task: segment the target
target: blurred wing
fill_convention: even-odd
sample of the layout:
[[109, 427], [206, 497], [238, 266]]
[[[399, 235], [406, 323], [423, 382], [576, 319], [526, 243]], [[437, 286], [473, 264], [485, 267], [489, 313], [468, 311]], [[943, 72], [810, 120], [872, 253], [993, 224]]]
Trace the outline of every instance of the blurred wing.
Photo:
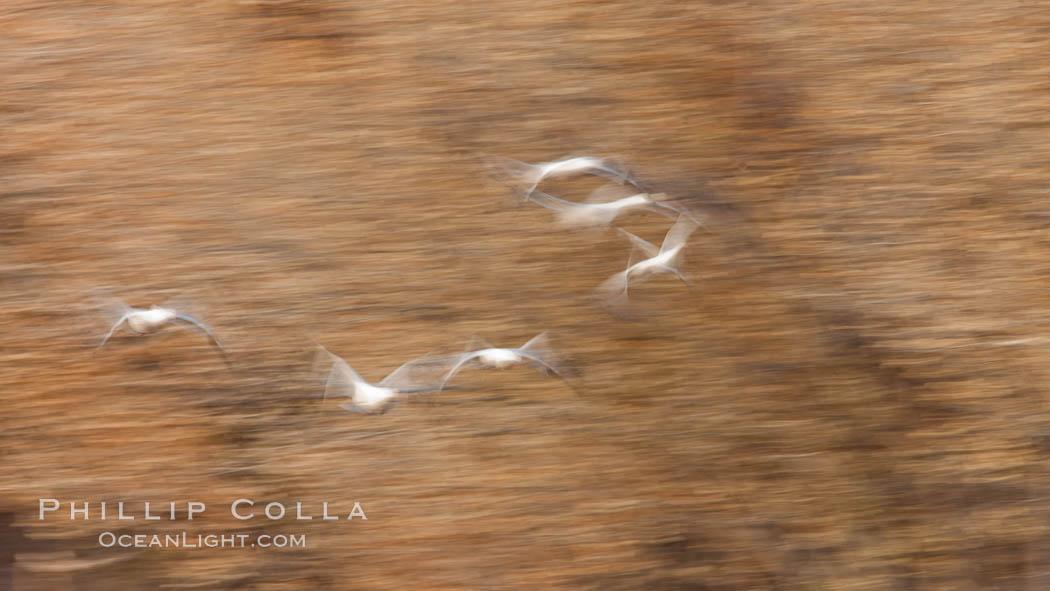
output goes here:
[[209, 318], [208, 308], [203, 304], [199, 298], [184, 294], [179, 294], [168, 298], [159, 305], [162, 307], [171, 309], [179, 313], [195, 318], [205, 323]]
[[312, 365], [312, 373], [320, 373], [321, 364], [332, 362], [332, 354], [322, 346], [314, 342], [314, 345], [316, 349]]
[[102, 322], [106, 327], [110, 327], [126, 318], [127, 314], [134, 309], [129, 306], [121, 299], [104, 293], [97, 289], [92, 291], [92, 298], [94, 306], [102, 316]]
[[529, 341], [518, 350], [519, 355], [525, 358], [541, 365], [553, 372], [564, 380], [569, 372], [563, 361], [550, 345], [550, 341], [547, 332], [543, 332]]
[[411, 387], [416, 385], [413, 375], [418, 364], [418, 360], [414, 360], [403, 364], [388, 375], [376, 385], [380, 386], [400, 389], [403, 387]]
[[485, 154], [481, 154], [481, 159], [485, 166], [503, 180], [507, 177], [509, 177], [518, 183], [533, 184], [538, 180], [540, 169], [536, 166], [514, 159]]
[[692, 209], [683, 203], [681, 204], [672, 206], [667, 203], [662, 203], [660, 204], [666, 207], [670, 207], [675, 211], [693, 221], [697, 226], [706, 228], [705, 224], [700, 220]]
[[688, 238], [699, 226], [696, 221], [685, 215], [681, 215], [672, 227], [668, 230], [660, 249], [660, 253], [683, 246]]
[[679, 210], [666, 204], [659, 204], [655, 203], [650, 205], [646, 208], [651, 212], [656, 213], [670, 219], [675, 219], [682, 214]]
[[643, 251], [645, 255], [649, 258], [655, 257], [659, 254], [660, 250], [657, 246], [631, 233], [626, 231], [621, 228], [616, 229], [626, 238], [632, 242], [633, 246]]
[[559, 172], [569, 173], [580, 172], [588, 172], [595, 175], [610, 178], [618, 183], [621, 183], [628, 179], [628, 173], [616, 163], [610, 159], [595, 157], [576, 157], [557, 162], [561, 165], [559, 167]]
[[548, 332], [542, 332], [525, 343], [519, 350], [519, 352], [527, 352], [534, 355], [545, 356], [551, 352], [549, 344]]
[[476, 335], [471, 337], [466, 350], [467, 353], [472, 353], [483, 349], [494, 348], [494, 346], [486, 340]]
[[630, 253], [626, 269], [628, 273], [630, 269], [631, 269], [637, 261], [636, 256], [640, 250], [636, 247], [633, 247]]
[[452, 365], [452, 366], [441, 382], [441, 389], [443, 389], [447, 383], [453, 376], [457, 374], [464, 364], [478, 356], [477, 352], [472, 352], [468, 353], [465, 353], [457, 357]]
[[534, 190], [530, 193], [525, 195], [527, 199], [539, 205], [555, 211], [564, 211], [576, 208], [586, 207], [580, 204], [555, 197], [541, 191]]
[[648, 186], [633, 175], [627, 166], [613, 158], [600, 158], [599, 164], [596, 168], [596, 174], [609, 178], [618, 184], [629, 183], [639, 190], [646, 192], [650, 192]]
[[541, 369], [545, 373], [549, 370], [560, 377], [564, 377], [561, 369], [554, 364], [551, 360], [542, 358], [539, 356], [523, 350], [518, 350], [518, 354], [522, 356], [529, 364]]
[[403, 392], [417, 392], [439, 390], [441, 378], [458, 357], [427, 355], [403, 364], [379, 382], [378, 386], [393, 388]]
[[627, 271], [615, 274], [605, 281], [597, 288], [599, 292], [603, 293], [610, 300], [618, 299], [626, 297], [627, 287]]
[[128, 314], [126, 313], [116, 321], [112, 326], [109, 331], [101, 342], [96, 349], [96, 351], [104, 346], [115, 332], [124, 322], [128, 318]]
[[649, 204], [649, 209], [654, 212], [669, 218], [674, 219], [683, 214], [687, 215], [695, 221], [694, 217], [682, 208], [663, 201], [661, 200], [667, 197], [666, 194], [661, 193], [649, 196], [651, 200]]
[[222, 354], [225, 355], [226, 351], [212, 331], [202, 323], [187, 314], [180, 313], [176, 313], [175, 319], [182, 322], [191, 329], [195, 327], [198, 331], [208, 338], [212, 345], [219, 349]]
[[355, 382], [360, 383], [365, 382], [343, 359], [329, 352], [323, 347], [319, 345], [319, 349], [331, 359], [332, 365], [325, 385], [323, 397], [325, 400], [328, 395], [339, 395], [352, 397], [355, 391]]

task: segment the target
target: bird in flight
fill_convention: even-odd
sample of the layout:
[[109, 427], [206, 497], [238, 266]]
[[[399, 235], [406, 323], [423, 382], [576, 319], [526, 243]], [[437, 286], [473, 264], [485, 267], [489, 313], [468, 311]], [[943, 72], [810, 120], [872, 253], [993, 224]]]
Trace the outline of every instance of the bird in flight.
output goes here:
[[680, 208], [653, 198], [667, 196], [662, 194], [639, 193], [610, 201], [589, 200], [582, 203], [562, 199], [534, 189], [531, 194], [527, 195], [528, 200], [554, 211], [559, 222], [567, 226], [606, 226], [613, 222], [619, 215], [632, 211], [647, 210], [675, 219], [684, 212]]
[[[621, 229], [617, 229], [634, 244], [632, 256], [625, 271], [613, 275], [600, 286], [599, 290], [609, 294], [611, 301], [625, 301], [628, 293], [628, 287], [632, 282], [636, 284], [645, 282], [654, 275], [663, 273], [675, 275], [688, 286], [689, 282], [679, 269], [684, 248], [689, 237], [700, 225], [690, 217], [682, 215], [668, 231], [660, 247]], [[640, 249], [647, 258], [633, 264], [633, 256]]]
[[178, 311], [174, 308], [154, 305], [147, 309], [136, 308], [129, 306], [120, 300], [115, 300], [118, 317], [95, 351], [100, 350], [116, 332], [121, 326], [126, 325], [131, 332], [138, 335], [144, 335], [154, 333], [171, 324], [181, 326], [199, 333], [206, 337], [213, 346], [218, 349], [228, 364], [227, 353], [213, 332], [203, 323], [189, 315]]
[[523, 195], [527, 199], [544, 179], [567, 177], [582, 174], [590, 174], [605, 177], [619, 184], [629, 183], [644, 191], [644, 187], [625, 170], [609, 158], [581, 156], [533, 165], [513, 159], [498, 157], [486, 157], [489, 163], [502, 169], [528, 186]]
[[365, 414], [380, 414], [386, 412], [404, 395], [425, 392], [442, 390], [441, 385], [421, 383], [413, 374], [421, 366], [432, 365], [432, 361], [425, 357], [407, 362], [392, 372], [377, 384], [372, 384], [363, 379], [346, 361], [330, 352], [322, 346], [318, 345], [320, 355], [327, 356], [332, 364], [324, 389], [323, 400], [330, 395], [338, 395], [350, 397], [351, 401], [342, 403], [338, 406], [350, 411]]
[[452, 368], [446, 375], [441, 385], [442, 387], [469, 362], [475, 361], [484, 367], [495, 368], [504, 368], [517, 364], [525, 364], [533, 366], [545, 374], [551, 372], [565, 380], [565, 371], [554, 364], [552, 360], [553, 354], [549, 347], [547, 333], [544, 332], [531, 339], [519, 348], [497, 348], [476, 337], [471, 341], [470, 351], [454, 356]]

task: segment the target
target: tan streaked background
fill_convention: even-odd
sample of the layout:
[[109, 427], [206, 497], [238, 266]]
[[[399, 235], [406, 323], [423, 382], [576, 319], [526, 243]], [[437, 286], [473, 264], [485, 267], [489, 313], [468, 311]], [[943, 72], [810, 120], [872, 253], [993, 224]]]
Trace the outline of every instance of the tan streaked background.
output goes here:
[[[159, 1], [144, 2], [8, 2], [0, 15], [0, 589], [691, 589], [1044, 589], [1050, 586], [1048, 358], [1050, 351], [1050, 113], [1049, 18], [1035, 6], [1001, 1], [944, 6], [934, 2], [549, 2]], [[516, 204], [482, 164], [482, 153], [538, 162], [568, 155], [616, 155], [652, 186], [691, 204], [709, 226], [693, 236], [685, 260], [693, 291], [665, 276], [635, 290], [636, 315], [618, 319], [596, 305], [592, 289], [626, 264], [629, 246], [615, 233], [559, 229], [546, 209]], [[424, 352], [459, 351], [475, 333], [498, 345], [518, 346], [543, 329], [581, 372], [579, 392], [525, 368], [460, 374], [457, 389], [369, 418], [316, 400], [321, 378], [311, 372], [311, 341], [322, 343], [372, 381]], [[214, 520], [132, 525], [132, 532], [306, 533], [308, 550], [152, 550], [129, 555], [96, 548], [103, 522], [34, 521], [38, 499], [205, 501]], [[91, 295], [101, 289], [142, 307], [177, 295], [194, 300], [231, 351], [231, 372], [197, 335], [173, 329], [148, 338], [118, 337], [93, 358], [91, 350], [105, 332]], [[368, 522], [232, 522], [218, 517], [239, 496], [261, 501], [363, 503]], [[658, 242], [668, 222], [640, 213], [622, 220], [627, 229]], [[556, 195], [582, 199], [602, 182], [583, 179], [547, 185]]]

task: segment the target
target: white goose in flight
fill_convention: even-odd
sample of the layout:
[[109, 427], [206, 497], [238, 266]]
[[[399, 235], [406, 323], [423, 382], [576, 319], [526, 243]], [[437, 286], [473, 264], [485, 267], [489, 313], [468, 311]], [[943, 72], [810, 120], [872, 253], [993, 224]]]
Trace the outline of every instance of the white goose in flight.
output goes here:
[[[601, 202], [592, 199], [582, 203], [562, 199], [534, 189], [527, 197], [532, 202], [552, 210], [561, 224], [568, 226], [607, 226], [623, 213], [640, 210], [652, 211], [669, 218], [674, 219], [683, 213], [679, 208], [654, 198], [653, 194], [639, 193], [610, 201]], [[665, 194], [656, 194], [657, 197], [665, 197]]]
[[485, 367], [502, 369], [517, 364], [525, 364], [533, 366], [545, 374], [551, 372], [565, 380], [564, 370], [555, 366], [551, 359], [552, 355], [548, 343], [547, 333], [544, 332], [531, 339], [519, 348], [496, 348], [483, 340], [476, 337], [471, 341], [470, 351], [454, 357], [452, 369], [446, 374], [441, 386], [442, 387], [469, 362], [476, 361]]
[[424, 358], [407, 362], [392, 372], [377, 384], [372, 384], [363, 379], [346, 361], [330, 352], [322, 346], [318, 345], [319, 352], [325, 355], [333, 362], [325, 386], [323, 398], [333, 394], [350, 397], [352, 401], [342, 403], [338, 406], [350, 411], [368, 414], [380, 414], [386, 412], [401, 398], [407, 394], [442, 390], [442, 385], [422, 385], [412, 378], [411, 374], [417, 366], [432, 364]]
[[523, 193], [527, 199], [543, 180], [550, 178], [568, 177], [583, 174], [590, 174], [604, 177], [614, 181], [619, 184], [627, 182], [643, 190], [638, 181], [632, 178], [628, 172], [624, 170], [610, 159], [606, 158], [581, 156], [563, 159], [558, 161], [541, 163], [535, 165], [508, 158], [487, 157], [490, 163], [496, 164], [529, 186]]
[[681, 262], [683, 250], [689, 237], [699, 225], [696, 221], [683, 214], [667, 232], [660, 248], [645, 240], [621, 229], [618, 230], [632, 242], [636, 250], [641, 250], [648, 258], [632, 264], [634, 252], [626, 270], [611, 277], [600, 286], [599, 290], [608, 293], [611, 299], [623, 300], [627, 298], [628, 287], [631, 282], [642, 283], [657, 274], [665, 273], [674, 275], [688, 285], [688, 281], [678, 268]]
[[212, 331], [203, 323], [187, 314], [179, 312], [173, 308], [169, 307], [153, 305], [148, 309], [135, 308], [127, 305], [120, 299], [115, 301], [119, 316], [95, 351], [101, 349], [122, 325], [126, 324], [129, 330], [138, 335], [144, 335], [154, 333], [171, 324], [181, 326], [198, 332], [205, 336], [214, 347], [218, 349], [228, 363], [226, 351]]

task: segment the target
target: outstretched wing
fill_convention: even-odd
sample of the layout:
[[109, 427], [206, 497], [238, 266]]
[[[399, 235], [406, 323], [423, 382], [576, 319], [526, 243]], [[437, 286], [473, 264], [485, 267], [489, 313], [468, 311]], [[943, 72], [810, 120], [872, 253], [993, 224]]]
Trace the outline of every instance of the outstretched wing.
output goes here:
[[538, 190], [533, 190], [532, 192], [525, 195], [527, 199], [537, 204], [552, 210], [560, 212], [575, 209], [588, 207], [586, 205], [558, 198]]
[[527, 360], [529, 360], [553, 372], [560, 377], [564, 379], [566, 378], [567, 369], [560, 357], [550, 345], [549, 337], [547, 332], [544, 332], [531, 339], [520, 348], [516, 352]]
[[176, 312], [175, 321], [181, 321], [187, 328], [196, 329], [209, 339], [210, 343], [217, 348], [228, 362], [227, 353], [225, 349], [211, 330], [201, 322], [186, 314]]
[[647, 258], [651, 258], [657, 256], [661, 250], [657, 246], [631, 233], [626, 231], [621, 228], [617, 228], [621, 235], [630, 240], [635, 248], [643, 251]]
[[604, 177], [616, 183], [621, 185], [625, 182], [644, 192], [650, 192], [649, 186], [633, 175], [629, 168], [615, 158], [607, 157], [584, 157], [570, 160], [576, 160], [578, 165], [583, 163], [583, 161], [591, 167], [589, 173]]
[[697, 226], [706, 228], [705, 224], [688, 205], [680, 201], [673, 205], [664, 201], [657, 202], [662, 206], [670, 208], [681, 216], [685, 216], [694, 222]]
[[[538, 171], [538, 167], [515, 159], [489, 154], [480, 154], [479, 156], [483, 164], [492, 171], [501, 170], [507, 174], [519, 179], [536, 175]], [[530, 177], [529, 182], [533, 181]]]
[[607, 178], [621, 184], [626, 181], [634, 183], [629, 174], [624, 168], [610, 158], [581, 156], [581, 157], [568, 158], [552, 163], [548, 163], [546, 167], [551, 176], [580, 173], [588, 173]]
[[687, 239], [700, 225], [688, 215], [681, 215], [672, 227], [668, 231], [664, 239], [659, 252], [661, 253], [684, 246]]
[[600, 293], [604, 294], [605, 298], [612, 304], [618, 304], [623, 303], [627, 300], [628, 280], [628, 274], [625, 270], [624, 272], [616, 273], [600, 285], [597, 289]]
[[524, 350], [520, 349], [516, 352], [531, 365], [540, 369], [546, 374], [548, 370], [564, 380], [565, 379], [564, 370], [548, 358], [544, 358]]
[[112, 326], [109, 331], [101, 342], [96, 349], [96, 352], [104, 346], [115, 332], [127, 319], [130, 313], [126, 311]]
[[439, 384], [449, 365], [454, 362], [454, 358], [434, 356], [429, 354], [405, 363], [386, 376], [378, 385], [384, 387], [393, 388], [404, 393], [432, 391], [442, 389]]
[[100, 327], [108, 327], [108, 332], [95, 350], [96, 351], [104, 346], [120, 326], [127, 320], [134, 308], [130, 307], [121, 299], [111, 295], [101, 289], [97, 288], [90, 291], [94, 306], [101, 316]]
[[532, 191], [541, 179], [541, 171], [539, 167], [514, 159], [486, 154], [481, 154], [481, 160], [491, 173], [501, 182], [510, 186], [529, 187], [524, 192], [526, 196]]
[[674, 220], [681, 215], [688, 215], [696, 221], [692, 214], [683, 208], [663, 201], [662, 199], [666, 198], [666, 194], [661, 193], [659, 194], [648, 194], [650, 200], [648, 206], [649, 210]]
[[550, 354], [551, 350], [549, 344], [548, 332], [542, 332], [525, 343], [519, 350], [521, 352], [526, 352], [540, 356], [546, 356]]
[[486, 340], [476, 335], [471, 337], [465, 352], [470, 353], [478, 351], [483, 349], [494, 348], [494, 346]]
[[134, 309], [126, 304], [120, 297], [113, 296], [98, 288], [91, 290], [91, 298], [93, 302], [93, 307], [100, 312], [106, 325], [111, 326], [127, 314]]
[[355, 383], [366, 383], [361, 376], [354, 371], [352, 367], [341, 358], [333, 354], [322, 346], [318, 345], [319, 351], [328, 356], [332, 363], [326, 383], [322, 399], [326, 399], [329, 393], [352, 397], [355, 390]]
[[451, 368], [441, 381], [440, 389], [444, 389], [448, 381], [460, 371], [464, 364], [477, 357], [479, 352], [475, 351], [462, 354], [454, 358], [454, 362]]

